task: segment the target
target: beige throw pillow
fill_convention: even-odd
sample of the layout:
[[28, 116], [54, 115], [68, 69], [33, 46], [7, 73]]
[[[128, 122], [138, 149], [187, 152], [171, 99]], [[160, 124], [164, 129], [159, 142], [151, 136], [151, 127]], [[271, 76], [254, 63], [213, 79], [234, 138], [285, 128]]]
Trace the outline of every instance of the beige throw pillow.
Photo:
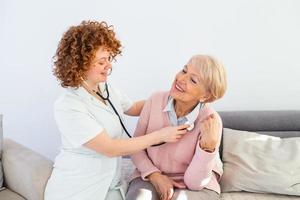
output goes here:
[[263, 193], [272, 193], [292, 195], [300, 195], [300, 137], [288, 138], [282, 138], [258, 134], [259, 133], [235, 130], [224, 128], [223, 137], [223, 151], [224, 173], [221, 180], [221, 184], [222, 192], [239, 191], [243, 191]]

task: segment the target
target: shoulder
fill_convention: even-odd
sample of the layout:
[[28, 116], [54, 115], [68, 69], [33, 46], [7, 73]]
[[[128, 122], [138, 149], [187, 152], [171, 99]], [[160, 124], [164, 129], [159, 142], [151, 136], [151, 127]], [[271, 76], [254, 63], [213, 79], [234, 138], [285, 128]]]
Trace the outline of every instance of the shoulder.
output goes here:
[[159, 91], [152, 93], [150, 97], [149, 96], [149, 100], [154, 101], [163, 100], [169, 97], [169, 92], [167, 91]]
[[201, 109], [199, 114], [200, 116], [199, 122], [200, 121], [201, 121], [208, 117], [209, 115], [214, 114], [215, 116], [218, 120], [218, 121], [222, 122], [220, 115], [212, 108], [208, 105], [205, 105], [204, 108]]
[[79, 96], [67, 90], [64, 93], [58, 97], [54, 104], [54, 109], [57, 110], [61, 110], [61, 109], [65, 110], [72, 109], [77, 109], [79, 110], [84, 109], [85, 111], [85, 105], [84, 107], [83, 99]]
[[[113, 85], [112, 85], [108, 83], [107, 84], [107, 89], [109, 92], [109, 96], [112, 96], [117, 98], [121, 101], [129, 99], [129, 97], [123, 92]], [[100, 86], [103, 93], [106, 94], [107, 94], [105, 84], [103, 84]]]
[[146, 101], [144, 106], [143, 109], [144, 110], [150, 111], [151, 109], [153, 112], [153, 109], [156, 110], [155, 108], [160, 108], [163, 103], [164, 103], [167, 98], [168, 100], [169, 92], [163, 91], [158, 91], [153, 93], [148, 97], [148, 99]]
[[[107, 88], [109, 91], [110, 92], [118, 94], [122, 92], [121, 91], [113, 85], [109, 83], [107, 83]], [[105, 84], [100, 84], [100, 87], [102, 91], [105, 91], [106, 87], [105, 89]]]
[[[109, 91], [109, 93], [112, 93], [117, 95], [118, 96], [123, 95], [123, 93], [119, 88], [114, 85], [110, 83], [105, 83], [107, 84], [107, 88]], [[105, 93], [106, 87], [104, 83], [103, 82], [101, 85], [100, 83], [100, 87], [103, 93], [104, 91]]]

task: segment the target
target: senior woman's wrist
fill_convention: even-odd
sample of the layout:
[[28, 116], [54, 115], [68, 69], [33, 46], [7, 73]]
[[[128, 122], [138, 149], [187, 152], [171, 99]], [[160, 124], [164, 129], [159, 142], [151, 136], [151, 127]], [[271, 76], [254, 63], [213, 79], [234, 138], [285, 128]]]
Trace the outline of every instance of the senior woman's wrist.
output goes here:
[[161, 175], [162, 174], [158, 171], [154, 172], [148, 175], [147, 177], [151, 183], [151, 181], [152, 181]]
[[202, 148], [201, 143], [199, 143], [199, 148], [203, 150], [204, 151], [209, 152], [207, 153], [211, 153], [215, 151], [215, 147], [211, 148], [213, 147], [203, 147]]

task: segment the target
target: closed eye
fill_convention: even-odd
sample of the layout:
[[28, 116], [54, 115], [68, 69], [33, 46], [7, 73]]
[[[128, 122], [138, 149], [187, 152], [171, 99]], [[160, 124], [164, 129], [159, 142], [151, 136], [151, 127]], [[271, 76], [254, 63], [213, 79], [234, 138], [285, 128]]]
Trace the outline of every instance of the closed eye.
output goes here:
[[195, 80], [191, 78], [191, 81], [195, 84], [197, 84], [197, 80], [196, 82]]

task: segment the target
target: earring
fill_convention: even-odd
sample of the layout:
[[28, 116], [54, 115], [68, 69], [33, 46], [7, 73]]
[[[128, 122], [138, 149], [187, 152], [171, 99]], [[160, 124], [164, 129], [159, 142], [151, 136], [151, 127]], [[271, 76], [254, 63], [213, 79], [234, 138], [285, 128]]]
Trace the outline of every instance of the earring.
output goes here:
[[205, 105], [204, 101], [201, 100], [199, 103], [200, 103], [200, 109], [202, 109]]

